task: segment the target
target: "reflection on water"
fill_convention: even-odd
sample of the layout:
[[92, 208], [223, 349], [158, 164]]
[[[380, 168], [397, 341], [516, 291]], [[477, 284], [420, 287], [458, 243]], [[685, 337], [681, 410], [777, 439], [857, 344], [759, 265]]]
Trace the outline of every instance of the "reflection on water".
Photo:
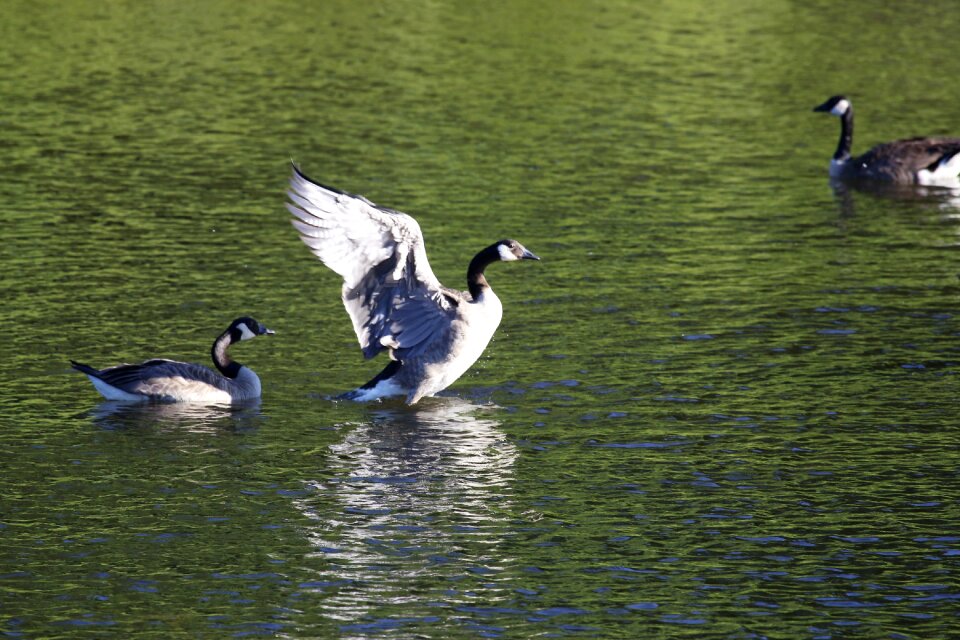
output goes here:
[[898, 184], [869, 181], [842, 181], [830, 178], [830, 185], [840, 205], [842, 213], [849, 215], [856, 214], [856, 198], [854, 193], [865, 194], [872, 197], [928, 205], [946, 213], [960, 212], [960, 188]]
[[476, 405], [457, 397], [449, 396], [434, 399], [414, 410], [406, 406], [372, 411], [372, 422], [351, 432], [342, 443], [330, 447], [337, 460], [350, 460], [351, 479], [400, 478], [421, 475], [457, 475], [450, 480], [463, 491], [481, 490], [485, 492], [508, 483], [508, 474], [516, 457], [516, 450], [497, 429], [499, 423], [492, 416], [499, 407]]
[[[485, 572], [502, 560], [490, 555], [502, 539], [504, 512], [510, 509], [509, 489], [518, 452], [501, 431], [493, 413], [498, 407], [477, 405], [451, 396], [424, 400], [415, 408], [380, 409], [371, 411], [371, 420], [352, 429], [342, 441], [330, 446], [327, 462], [332, 479], [312, 484], [317, 493], [294, 501], [295, 507], [317, 524], [306, 532], [315, 550], [311, 558], [325, 557], [330, 564], [321, 584], [329, 586], [331, 580], [361, 589], [344, 590], [322, 602], [332, 616], [350, 620], [379, 604], [409, 601], [412, 581], [445, 572], [444, 564]], [[330, 513], [340, 514], [331, 521]]]
[[142, 429], [146, 427], [175, 429], [186, 432], [208, 432], [228, 428], [235, 431], [244, 431], [256, 429], [262, 419], [260, 409], [260, 400], [256, 399], [245, 403], [237, 403], [230, 405], [206, 405], [198, 403], [131, 403], [112, 401], [103, 401], [87, 412], [93, 423], [102, 429], [109, 430]]

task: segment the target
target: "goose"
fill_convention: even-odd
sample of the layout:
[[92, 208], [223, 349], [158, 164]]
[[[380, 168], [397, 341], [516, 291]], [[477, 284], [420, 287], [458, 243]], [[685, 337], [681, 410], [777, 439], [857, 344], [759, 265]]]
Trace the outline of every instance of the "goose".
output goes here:
[[369, 359], [386, 349], [391, 360], [381, 372], [360, 387], [340, 395], [340, 399], [367, 401], [402, 395], [410, 406], [445, 389], [463, 375], [483, 352], [502, 319], [502, 305], [484, 276], [485, 267], [497, 261], [540, 260], [516, 240], [503, 239], [481, 250], [471, 259], [467, 271], [467, 291], [463, 292], [442, 286], [428, 263], [422, 231], [415, 219], [405, 213], [376, 205], [368, 199], [313, 182], [294, 165], [286, 206], [294, 217], [291, 221], [305, 244], [325, 265], [343, 278], [342, 299], [365, 357]]
[[859, 157], [850, 156], [854, 123], [852, 102], [844, 96], [836, 95], [814, 108], [814, 112], [825, 112], [841, 118], [841, 132], [837, 149], [830, 162], [830, 177], [844, 180], [870, 180], [901, 184], [914, 184], [928, 186], [960, 187], [960, 138], [911, 138], [878, 145]]
[[203, 365], [164, 359], [152, 359], [139, 364], [123, 364], [99, 370], [84, 364], [71, 360], [72, 367], [88, 376], [96, 389], [107, 399], [129, 402], [162, 401], [167, 402], [202, 402], [214, 404], [240, 402], [260, 398], [261, 384], [258, 376], [250, 369], [232, 360], [226, 351], [233, 343], [263, 335], [273, 335], [274, 331], [269, 329], [250, 317], [241, 317], [234, 320], [226, 330], [214, 341], [211, 351], [218, 373]]

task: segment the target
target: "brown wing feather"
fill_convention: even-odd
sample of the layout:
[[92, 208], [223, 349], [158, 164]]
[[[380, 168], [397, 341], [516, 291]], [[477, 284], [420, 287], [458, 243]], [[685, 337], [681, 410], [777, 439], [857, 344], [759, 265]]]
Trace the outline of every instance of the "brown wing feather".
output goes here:
[[916, 173], [937, 163], [943, 158], [952, 156], [960, 152], [960, 138], [912, 138], [879, 145], [862, 155], [851, 160], [859, 166], [859, 174], [864, 177], [895, 182], [913, 182]]

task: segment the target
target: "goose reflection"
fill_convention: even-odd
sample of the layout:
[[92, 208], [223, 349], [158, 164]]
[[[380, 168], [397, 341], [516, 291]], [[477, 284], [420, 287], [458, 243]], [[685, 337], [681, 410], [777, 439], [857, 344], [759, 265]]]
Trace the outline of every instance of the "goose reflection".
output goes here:
[[500, 430], [495, 414], [498, 407], [477, 405], [455, 397], [425, 398], [415, 409], [406, 408], [370, 410], [370, 420], [353, 428], [342, 441], [330, 446], [328, 468], [332, 479], [314, 484], [315, 493], [295, 500], [295, 507], [317, 524], [306, 531], [313, 548], [312, 558], [325, 558], [322, 582], [370, 586], [370, 592], [347, 590], [325, 595], [323, 605], [333, 615], [355, 617], [377, 603], [399, 603], [410, 597], [410, 579], [442, 569], [447, 573], [459, 565], [464, 572], [493, 571], [498, 560], [494, 552], [509, 524], [511, 508], [510, 492], [518, 451]]
[[880, 183], [863, 181], [847, 182], [831, 179], [830, 185], [839, 204], [842, 214], [851, 216], [856, 213], [857, 200], [861, 194], [870, 197], [900, 201], [913, 202], [933, 208], [947, 215], [954, 216], [960, 213], [960, 188], [935, 187], [918, 185]]
[[115, 401], [104, 401], [95, 406], [86, 413], [99, 428], [106, 430], [128, 430], [149, 427], [155, 427], [187, 432], [208, 433], [224, 429], [236, 431], [245, 431], [258, 428], [261, 418], [259, 398], [231, 405], [206, 405], [195, 403], [145, 403], [139, 404]]

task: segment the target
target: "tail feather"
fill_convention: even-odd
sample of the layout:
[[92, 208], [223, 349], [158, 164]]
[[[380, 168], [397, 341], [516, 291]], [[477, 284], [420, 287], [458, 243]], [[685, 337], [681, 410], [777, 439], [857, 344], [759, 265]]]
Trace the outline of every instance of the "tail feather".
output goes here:
[[955, 188], [960, 187], [960, 148], [949, 150], [927, 167], [917, 172], [917, 183], [921, 185], [934, 186], [942, 186]]
[[394, 378], [402, 368], [402, 362], [392, 359], [379, 374], [360, 387], [337, 395], [335, 399], [361, 401], [367, 401], [397, 395], [407, 394], [409, 391], [398, 386]]
[[73, 369], [85, 374], [94, 376], [98, 378], [99, 371], [88, 365], [72, 360], [70, 360]]

